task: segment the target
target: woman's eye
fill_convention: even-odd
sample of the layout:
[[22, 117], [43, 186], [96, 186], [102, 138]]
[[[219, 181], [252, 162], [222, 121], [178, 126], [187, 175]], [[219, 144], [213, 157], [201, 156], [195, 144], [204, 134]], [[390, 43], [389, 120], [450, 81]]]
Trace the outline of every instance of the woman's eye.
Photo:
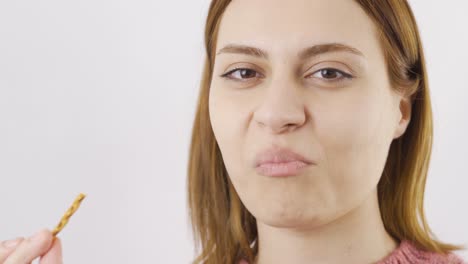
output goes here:
[[339, 81], [345, 78], [351, 79], [353, 76], [349, 74], [336, 69], [330, 68], [325, 68], [317, 71], [312, 74], [315, 78], [324, 79], [326, 80], [324, 81]]
[[[354, 77], [352, 75], [336, 69], [332, 68], [324, 68], [315, 72], [311, 75], [315, 78], [321, 79], [325, 81], [331, 82], [336, 81], [341, 81], [344, 79], [350, 79]], [[246, 81], [252, 79], [258, 78], [260, 74], [256, 71], [252, 69], [246, 68], [236, 68], [226, 73], [221, 75], [220, 77], [236, 80], [242, 81]]]
[[235, 69], [230, 71], [220, 76], [226, 78], [238, 80], [245, 80], [255, 78], [258, 73], [257, 72], [257, 71], [247, 68], [237, 68]]

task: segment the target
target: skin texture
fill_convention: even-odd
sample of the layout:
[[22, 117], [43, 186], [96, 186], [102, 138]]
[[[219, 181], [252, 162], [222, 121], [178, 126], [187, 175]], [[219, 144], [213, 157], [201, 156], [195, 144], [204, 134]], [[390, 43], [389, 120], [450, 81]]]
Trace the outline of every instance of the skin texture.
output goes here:
[[[411, 105], [408, 98], [394, 92], [390, 85], [383, 53], [374, 23], [353, 0], [234, 0], [229, 5], [221, 21], [217, 43], [216, 53], [229, 44], [240, 44], [259, 48], [268, 53], [268, 59], [239, 53], [221, 53], [216, 55], [209, 97], [209, 110], [212, 127], [231, 181], [242, 202], [257, 221], [259, 237], [259, 254], [255, 263], [371, 263], [382, 259], [397, 247], [397, 242], [391, 238], [384, 228], [380, 215], [377, 197], [377, 185], [382, 173], [392, 140], [401, 136], [405, 131], [411, 117]], [[286, 147], [314, 161], [315, 165], [309, 166], [297, 176], [284, 178], [272, 178], [257, 174], [253, 164], [257, 153], [272, 146]], [[303, 48], [326, 43], [340, 43], [358, 49], [363, 56], [344, 51], [324, 53], [302, 60], [296, 56]], [[232, 72], [229, 79], [220, 76], [236, 68], [249, 69]], [[340, 72], [353, 75], [351, 79], [345, 78]], [[336, 70], [327, 72], [328, 67]]]
[[7, 241], [0, 242], [0, 264], [28, 264], [40, 256], [40, 264], [63, 264], [61, 240], [57, 237], [54, 238], [51, 231], [47, 229], [42, 229], [34, 235], [28, 238], [20, 237], [12, 241], [18, 240], [18, 243], [10, 247], [6, 245]]

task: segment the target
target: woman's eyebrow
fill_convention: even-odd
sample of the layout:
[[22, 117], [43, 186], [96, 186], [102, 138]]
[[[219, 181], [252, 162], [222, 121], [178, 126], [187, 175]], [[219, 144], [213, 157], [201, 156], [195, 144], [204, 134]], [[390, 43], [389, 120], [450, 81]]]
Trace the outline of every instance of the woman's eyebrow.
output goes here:
[[[326, 43], [312, 46], [304, 49], [297, 54], [298, 59], [302, 60], [325, 53], [334, 52], [347, 52], [364, 57], [363, 53], [356, 48], [344, 44], [338, 43]], [[223, 53], [239, 54], [243, 54], [265, 59], [268, 60], [269, 56], [267, 52], [259, 48], [254, 47], [245, 45], [235, 44], [228, 44], [217, 52], [216, 54], [219, 55]]]

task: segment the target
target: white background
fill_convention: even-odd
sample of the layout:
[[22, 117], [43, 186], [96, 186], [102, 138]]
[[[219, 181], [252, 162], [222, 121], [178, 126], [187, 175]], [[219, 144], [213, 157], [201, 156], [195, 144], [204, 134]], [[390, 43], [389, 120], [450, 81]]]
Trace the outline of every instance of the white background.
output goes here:
[[[127, 0], [92, 0], [70, 1], [48, 0], [0, 0], [0, 240], [29, 235], [44, 227], [53, 228], [79, 192], [85, 192], [87, 197], [60, 235], [63, 242], [65, 263], [189, 263], [194, 255], [186, 208], [186, 168], [190, 136], [203, 59], [203, 28], [210, 0], [171, 1]], [[420, 26], [428, 64], [434, 113], [435, 131], [433, 155], [426, 191], [426, 213], [432, 230], [444, 241], [468, 245], [468, 174], [466, 168], [468, 152], [467, 62], [468, 30], [467, 2], [459, 0], [444, 1], [413, 0], [411, 3]], [[458, 253], [468, 259], [468, 250]]]

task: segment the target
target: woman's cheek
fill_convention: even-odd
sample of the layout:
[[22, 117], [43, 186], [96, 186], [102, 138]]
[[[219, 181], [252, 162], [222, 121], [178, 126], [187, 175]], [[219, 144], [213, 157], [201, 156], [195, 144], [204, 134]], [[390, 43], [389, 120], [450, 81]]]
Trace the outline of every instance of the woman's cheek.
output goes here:
[[[314, 125], [318, 139], [317, 139], [319, 143], [338, 147], [340, 146], [345, 147], [356, 139], [363, 124], [360, 119], [361, 118], [356, 112], [349, 108], [343, 108], [342, 104], [339, 108], [332, 108], [320, 111], [316, 111], [315, 117], [312, 117], [314, 120]], [[311, 114], [314, 116], [314, 113]]]
[[246, 131], [242, 131], [242, 128], [245, 128], [251, 114], [254, 108], [255, 100], [248, 91], [234, 91], [228, 90], [215, 93], [212, 94], [210, 100], [210, 114], [214, 122], [224, 130], [226, 134], [230, 133], [232, 137], [236, 135], [240, 137]]
[[226, 95], [227, 94], [211, 94], [209, 106], [210, 110], [209, 109], [212, 128], [226, 164], [226, 166], [234, 164], [233, 166], [238, 166], [237, 161], [232, 159], [239, 156], [235, 153], [242, 153], [243, 140], [245, 136], [245, 126], [247, 111], [240, 103], [233, 98]]

